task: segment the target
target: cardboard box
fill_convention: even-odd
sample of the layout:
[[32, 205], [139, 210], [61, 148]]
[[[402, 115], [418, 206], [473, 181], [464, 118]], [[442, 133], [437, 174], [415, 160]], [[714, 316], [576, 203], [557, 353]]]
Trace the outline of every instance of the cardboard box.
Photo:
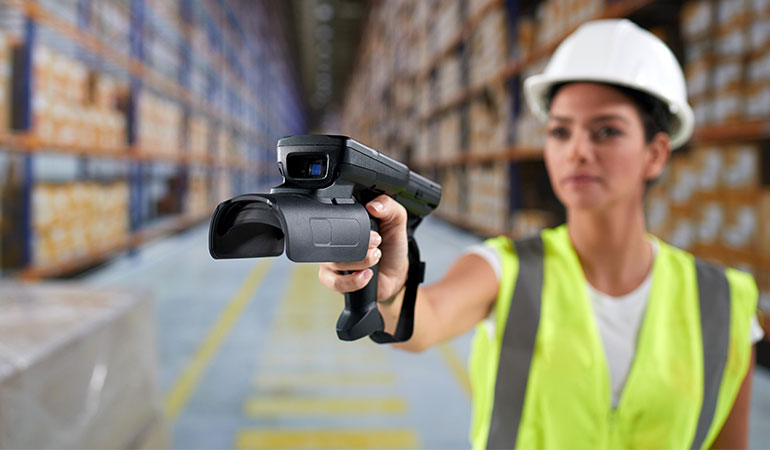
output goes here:
[[670, 177], [671, 181], [669, 193], [672, 204], [689, 204], [692, 200], [697, 189], [699, 180], [698, 174], [694, 165], [689, 159], [682, 158], [672, 159], [670, 163], [668, 176]]
[[713, 89], [714, 85], [713, 80], [714, 72], [712, 64], [707, 59], [702, 59], [688, 64], [685, 71], [688, 95], [692, 98], [698, 98], [703, 96]]
[[745, 117], [750, 120], [763, 119], [770, 117], [770, 83], [761, 81], [751, 84], [746, 88], [745, 103]]
[[725, 123], [742, 121], [747, 109], [744, 89], [741, 86], [715, 92], [711, 106], [713, 110], [713, 119], [715, 123]]
[[[749, 36], [746, 32], [746, 24], [741, 26], [729, 27], [723, 28], [719, 30], [715, 40], [715, 54], [719, 57], [723, 57], [727, 58], [747, 54], [750, 48]], [[738, 3], [743, 0], [727, 0], [730, 2]]]
[[654, 235], [658, 236], [667, 229], [669, 223], [670, 217], [669, 203], [667, 197], [663, 195], [647, 195], [646, 202], [646, 212], [645, 214], [647, 230]]
[[710, 32], [714, 25], [716, 16], [715, 3], [709, 0], [695, 0], [693, 1], [688, 1], [682, 8], [680, 15], [681, 31], [684, 39], [690, 41], [697, 40]]
[[732, 28], [737, 29], [743, 28], [748, 22], [750, 18], [750, 4], [748, 0], [718, 0], [717, 4], [716, 27], [720, 29], [728, 29]]
[[157, 378], [157, 367], [154, 337], [154, 308], [148, 295], [124, 291], [84, 288], [69, 284], [23, 285], [15, 284], [0, 284], [0, 334], [3, 342], [4, 358], [0, 368], [0, 396], [3, 400], [3, 407], [0, 411], [0, 442], [7, 448], [129, 448], [137, 435], [151, 419], [160, 417], [161, 401]]
[[721, 184], [725, 189], [734, 190], [754, 190], [759, 184], [759, 151], [757, 147], [753, 145], [743, 145], [741, 146], [732, 146], [724, 149], [723, 159], [724, 163], [723, 169], [721, 173]]
[[735, 250], [747, 251], [754, 250], [757, 246], [759, 239], [759, 212], [756, 205], [752, 203], [735, 203], [727, 206], [726, 211], [726, 219], [721, 234], [721, 243], [726, 247]]
[[715, 245], [719, 243], [726, 220], [727, 208], [724, 203], [711, 201], [699, 204], [696, 218], [697, 236], [697, 243], [703, 245]]
[[684, 250], [690, 250], [696, 243], [698, 236], [698, 228], [692, 219], [681, 217], [673, 220], [670, 233], [668, 236], [661, 236], [661, 238], [674, 246]]
[[723, 168], [723, 148], [713, 146], [711, 147], [698, 147], [693, 150], [691, 158], [693, 166], [697, 173], [697, 188], [700, 193], [711, 193], [716, 192], [721, 185], [721, 175]]

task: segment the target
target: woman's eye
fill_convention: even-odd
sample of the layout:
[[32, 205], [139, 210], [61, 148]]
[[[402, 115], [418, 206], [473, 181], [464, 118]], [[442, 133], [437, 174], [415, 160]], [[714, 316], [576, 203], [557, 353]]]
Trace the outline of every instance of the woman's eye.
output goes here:
[[555, 127], [548, 130], [548, 135], [555, 138], [559, 139], [563, 139], [567, 137], [568, 137], [569, 134], [567, 129], [563, 127]]
[[603, 139], [615, 137], [620, 135], [622, 133], [617, 128], [611, 127], [602, 127], [594, 133], [598, 139]]

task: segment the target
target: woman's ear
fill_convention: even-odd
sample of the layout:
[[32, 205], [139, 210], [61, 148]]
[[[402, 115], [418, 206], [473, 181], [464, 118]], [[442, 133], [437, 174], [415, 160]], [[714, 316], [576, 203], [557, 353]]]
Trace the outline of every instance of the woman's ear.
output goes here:
[[670, 142], [670, 138], [668, 134], [664, 132], [658, 132], [653, 138], [651, 142], [647, 145], [648, 157], [645, 169], [645, 179], [649, 180], [653, 180], [659, 177], [663, 171], [670, 157], [671, 151]]

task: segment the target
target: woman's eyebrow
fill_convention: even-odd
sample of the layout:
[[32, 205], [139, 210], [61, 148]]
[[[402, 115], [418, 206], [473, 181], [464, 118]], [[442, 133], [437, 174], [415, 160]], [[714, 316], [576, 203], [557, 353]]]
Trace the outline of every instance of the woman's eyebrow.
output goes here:
[[572, 119], [568, 117], [558, 116], [550, 115], [549, 118], [549, 120], [553, 120], [561, 122], [572, 122]]
[[620, 115], [616, 114], [605, 114], [607, 115], [602, 115], [592, 118], [591, 121], [592, 123], [599, 122], [615, 120], [619, 120], [624, 122], [628, 124], [630, 123], [628, 119]]

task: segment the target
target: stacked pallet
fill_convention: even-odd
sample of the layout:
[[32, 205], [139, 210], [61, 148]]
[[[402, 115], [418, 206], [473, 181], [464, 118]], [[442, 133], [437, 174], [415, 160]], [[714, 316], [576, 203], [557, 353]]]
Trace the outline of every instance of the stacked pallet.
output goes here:
[[0, 442], [7, 448], [168, 448], [169, 440], [161, 408], [161, 397], [158, 380], [153, 302], [148, 295], [135, 292], [77, 287], [70, 284], [0, 284], [0, 333], [3, 337], [3, 357], [0, 361], [0, 397], [4, 401], [0, 413]]
[[43, 267], [89, 254], [96, 251], [103, 250], [106, 243], [120, 243], [126, 238], [128, 231], [128, 211], [129, 195], [128, 184], [124, 181], [116, 181], [109, 183], [83, 182], [60, 183], [36, 183], [33, 192], [33, 236], [32, 243], [34, 264]]
[[486, 15], [475, 29], [469, 41], [470, 59], [469, 69], [470, 86], [478, 86], [490, 80], [507, 62], [508, 52], [508, 30], [505, 10], [499, 6]]
[[119, 107], [126, 95], [126, 83], [109, 75], [89, 69], [84, 63], [41, 45], [35, 48], [33, 59], [33, 74], [35, 96], [33, 100], [33, 124], [35, 136], [46, 146], [77, 146], [105, 152], [125, 150], [127, 141], [126, 131], [127, 123], [125, 114]]
[[508, 187], [507, 166], [503, 164], [495, 164], [487, 166], [472, 166], [468, 168], [468, 181], [467, 188], [469, 192], [468, 213], [467, 218], [474, 227], [494, 233], [505, 230], [507, 225], [509, 212], [507, 191]]
[[183, 115], [182, 108], [178, 103], [161, 97], [152, 93], [145, 89], [140, 92], [138, 102], [139, 117], [137, 145], [143, 153], [155, 156], [178, 156], [180, 152], [182, 119]]
[[191, 116], [189, 123], [189, 153], [194, 156], [204, 156], [208, 154], [209, 140], [209, 127], [207, 119], [199, 114], [195, 114]]
[[547, 45], [561, 39], [580, 24], [598, 16], [602, 11], [605, 5], [605, 0], [546, 0], [539, 3], [536, 10], [535, 19], [538, 24], [535, 41], [535, 45], [539, 47]]
[[507, 90], [503, 85], [496, 85], [485, 90], [482, 94], [471, 101], [469, 113], [469, 127], [470, 131], [469, 144], [472, 153], [497, 153], [505, 150], [508, 140], [511, 107], [510, 100]]

